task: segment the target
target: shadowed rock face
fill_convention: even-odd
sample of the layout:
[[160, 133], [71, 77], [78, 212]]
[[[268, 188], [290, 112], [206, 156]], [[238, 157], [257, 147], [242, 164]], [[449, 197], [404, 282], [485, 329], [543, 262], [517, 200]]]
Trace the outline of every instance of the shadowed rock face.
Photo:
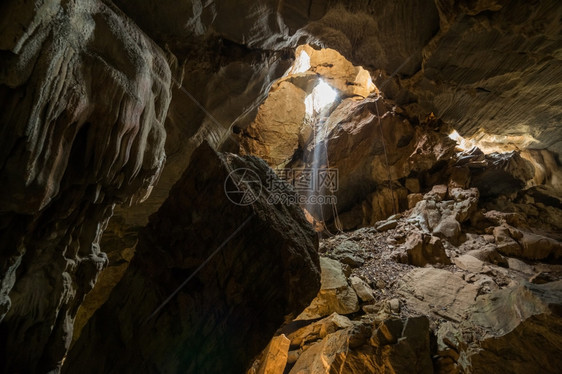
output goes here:
[[0, 372], [46, 372], [59, 366], [72, 337], [73, 317], [85, 294], [92, 288], [98, 274], [107, 263], [107, 258], [99, 247], [99, 240], [116, 203], [141, 201], [157, 180], [165, 159], [163, 125], [170, 99], [170, 71], [162, 51], [117, 9], [98, 1], [59, 2], [51, 1], [40, 4], [29, 2], [9, 2], [2, 4], [0, 93], [0, 261]]
[[[239, 2], [234, 5], [226, 1], [162, 1], [156, 6], [153, 0], [126, 1], [116, 0], [116, 4], [161, 46], [166, 45], [178, 58], [177, 76], [179, 81], [217, 121], [205, 116], [198, 106], [180, 89], [175, 90], [166, 128], [173, 136], [168, 138], [166, 149], [171, 156], [159, 184], [145, 206], [119, 213], [128, 222], [144, 225], [149, 214], [156, 211], [183, 170], [192, 151], [204, 140], [224, 150], [238, 149], [232, 130], [243, 131], [255, 120], [257, 111], [273, 82], [284, 74], [293, 59], [292, 48], [306, 42], [314, 46], [335, 49], [355, 65], [360, 65], [368, 69], [384, 97], [397, 103], [410, 118], [425, 118], [430, 112], [449, 123], [463, 136], [496, 135], [500, 142], [514, 142], [561, 153], [560, 125], [562, 118], [560, 77], [562, 73], [559, 53], [561, 42], [559, 1], [553, 0], [539, 2], [486, 0], [482, 1], [423, 0], [390, 2], [381, 0], [362, 2], [347, 0], [320, 1], [268, 0]], [[285, 123], [292, 124], [292, 117]]]
[[[124, 277], [114, 290], [106, 304], [92, 317], [69, 356], [64, 367], [67, 372], [115, 373], [130, 372], [150, 373], [159, 372], [220, 373], [243, 372], [254, 355], [264, 348], [275, 331], [287, 318], [296, 317], [316, 295], [320, 286], [319, 261], [317, 251], [318, 239], [298, 205], [271, 205], [267, 203], [267, 190], [263, 189], [257, 201], [250, 205], [240, 206], [230, 202], [224, 190], [225, 182], [232, 170], [247, 168], [265, 182], [270, 168], [259, 158], [217, 154], [204, 142], [194, 154], [190, 166], [172, 190], [169, 197], [141, 234], [136, 254]], [[158, 315], [144, 324], [141, 323], [234, 231], [242, 226], [241, 230], [195, 276]], [[289, 186], [285, 184], [286, 193], [292, 193]]]

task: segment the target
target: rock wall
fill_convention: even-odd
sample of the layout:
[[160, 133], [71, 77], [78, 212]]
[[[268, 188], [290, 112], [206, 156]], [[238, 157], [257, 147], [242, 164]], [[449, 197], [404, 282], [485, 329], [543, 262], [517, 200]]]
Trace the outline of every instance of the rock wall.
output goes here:
[[[246, 192], [254, 191], [256, 200], [250, 204], [238, 205], [229, 200], [224, 189], [227, 182], [245, 183], [235, 171], [241, 169], [265, 182], [269, 175], [281, 186], [264, 162], [257, 158], [218, 154], [204, 142], [194, 153], [191, 164], [158, 212], [151, 217], [149, 225], [142, 230], [134, 259], [107, 302], [90, 320], [70, 353], [64, 367], [65, 372], [106, 373], [134, 372], [139, 373], [168, 372], [211, 373], [228, 372], [244, 372], [253, 357], [263, 349], [277, 328], [286, 320], [296, 317], [314, 297], [320, 286], [319, 262], [317, 251], [318, 239], [298, 205], [268, 204], [266, 190], [260, 185], [248, 184]], [[152, 318], [148, 318], [174, 290], [190, 275], [194, 276], [169, 303]], [[287, 193], [293, 193], [288, 185], [284, 185]], [[214, 256], [210, 255], [218, 248], [223, 248]], [[238, 233], [228, 238], [238, 228]]]
[[[559, 104], [558, 65], [559, 24], [555, 22], [561, 10], [557, 0], [543, 1], [534, 5], [524, 1], [380, 1], [359, 2], [346, 0], [297, 2], [292, 0], [239, 2], [234, 6], [225, 1], [166, 1], [155, 4], [153, 0], [129, 2], [117, 0], [115, 4], [137, 23], [149, 36], [176, 58], [172, 68], [176, 80], [170, 112], [166, 122], [168, 163], [153, 193], [145, 204], [125, 210], [117, 208], [115, 213], [130, 226], [145, 226], [149, 215], [158, 209], [185, 168], [194, 149], [204, 140], [223, 150], [234, 151], [240, 148], [232, 132], [244, 131], [253, 122], [273, 83], [284, 74], [294, 59], [293, 47], [307, 43], [315, 47], [328, 47], [337, 50], [353, 63], [367, 68], [386, 99], [391, 99], [402, 108], [410, 119], [425, 119], [431, 111], [450, 122], [462, 135], [481, 137], [491, 133], [495, 141], [551, 150], [560, 153], [559, 128], [561, 108]], [[345, 228], [356, 227], [362, 223], [352, 211], [364, 211], [370, 224], [405, 205], [404, 189], [393, 185], [394, 193], [387, 187], [374, 191], [367, 204], [351, 206]], [[395, 194], [400, 203], [388, 204], [385, 197]], [[428, 187], [439, 181], [428, 181]]]
[[40, 3], [11, 1], [2, 4], [1, 37], [0, 101], [3, 109], [0, 115], [0, 202], [1, 209], [0, 298], [0, 372], [46, 372], [59, 367], [72, 338], [74, 316], [85, 294], [92, 288], [98, 274], [107, 264], [107, 258], [99, 246], [100, 238], [116, 204], [139, 202], [148, 194], [158, 178], [165, 160], [164, 146], [165, 134], [163, 126], [170, 100], [170, 71], [164, 53], [115, 7], [98, 1], [49, 1]]
[[556, 77], [562, 73], [559, 54], [562, 7], [555, 1], [543, 1], [531, 4], [525, 1], [504, 1], [460, 2], [438, 1], [441, 15], [441, 30], [424, 51], [423, 77], [416, 82], [414, 90], [421, 105], [432, 110], [444, 120], [455, 124], [455, 128], [464, 136], [476, 135], [481, 128], [489, 134], [508, 136], [520, 135], [530, 138], [532, 148], [547, 148], [560, 154], [562, 144], [558, 138], [561, 109], [559, 100], [560, 82]]

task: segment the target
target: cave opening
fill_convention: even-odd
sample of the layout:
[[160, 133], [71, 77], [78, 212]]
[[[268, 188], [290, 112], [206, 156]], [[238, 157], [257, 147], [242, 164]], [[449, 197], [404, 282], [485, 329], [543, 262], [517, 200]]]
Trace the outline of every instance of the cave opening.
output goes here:
[[320, 114], [326, 107], [334, 103], [338, 95], [336, 91], [328, 84], [324, 80], [319, 80], [318, 84], [314, 87], [311, 93], [305, 98], [306, 114], [310, 117]]
[[288, 180], [304, 197], [302, 207], [312, 223], [319, 229], [327, 229], [323, 222], [334, 218], [338, 214], [336, 190], [340, 188], [333, 174], [337, 169], [331, 168], [329, 159], [330, 135], [342, 125], [337, 121], [337, 115], [346, 115], [349, 105], [355, 105], [368, 98], [373, 103], [381, 94], [374, 84], [369, 72], [361, 66], [356, 66], [335, 50], [327, 48], [314, 48], [309, 45], [302, 45], [296, 48], [294, 62], [280, 79], [273, 84], [265, 100], [258, 110], [255, 120], [244, 129], [236, 128], [241, 153], [256, 155], [267, 161], [269, 165], [281, 175], [289, 176]]

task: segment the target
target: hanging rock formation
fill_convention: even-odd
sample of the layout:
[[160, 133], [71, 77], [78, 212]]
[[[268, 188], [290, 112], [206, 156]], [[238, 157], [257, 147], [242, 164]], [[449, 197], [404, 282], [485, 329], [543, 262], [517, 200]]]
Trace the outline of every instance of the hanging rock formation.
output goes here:
[[[306, 43], [336, 50], [353, 63], [377, 73], [373, 79], [387, 97], [406, 107], [413, 114], [427, 115], [431, 111], [448, 122], [454, 123], [462, 136], [478, 135], [481, 129], [487, 134], [497, 135], [503, 143], [519, 138], [537, 148], [547, 147], [560, 153], [562, 143], [558, 137], [561, 111], [559, 100], [560, 83], [557, 79], [561, 72], [558, 57], [561, 8], [556, 0], [531, 3], [524, 1], [444, 1], [420, 0], [405, 2], [339, 0], [327, 3], [286, 1], [271, 2], [264, 0], [238, 3], [234, 6], [221, 1], [186, 2], [179, 8], [175, 2], [167, 1], [154, 8], [152, 0], [142, 0], [134, 3], [115, 1], [119, 6], [159, 43], [169, 45], [178, 56], [193, 49], [192, 40], [207, 42], [218, 37], [226, 44], [240, 45], [247, 49], [239, 53], [243, 56], [257, 50], [269, 53]], [[207, 109], [218, 114], [224, 101], [210, 100]], [[231, 92], [218, 90], [209, 94], [217, 98], [228, 98]], [[216, 49], [215, 43], [208, 43], [208, 50]], [[252, 121], [250, 117], [240, 125], [244, 127]], [[268, 64], [270, 60], [265, 58], [259, 64]], [[285, 72], [278, 71], [277, 79]], [[258, 103], [264, 100], [255, 95]]]
[[108, 263], [107, 257], [99, 247], [100, 239], [116, 204], [142, 201], [155, 184], [164, 164], [164, 122], [170, 100], [170, 71], [164, 53], [114, 6], [99, 1], [53, 2], [12, 2], [2, 4], [0, 92], [1, 111], [0, 118], [0, 285], [0, 372], [47, 372], [59, 368], [72, 338], [74, 316], [86, 293], [92, 289], [98, 274]]
[[[250, 205], [242, 206], [234, 204], [225, 193], [225, 183], [230, 176], [241, 177], [231, 171], [243, 168], [265, 182], [271, 170], [259, 158], [217, 154], [204, 142], [194, 154], [190, 166], [172, 190], [169, 197], [141, 234], [135, 256], [122, 280], [113, 291], [109, 299], [86, 325], [65, 364], [65, 372], [116, 373], [188, 372], [197, 373], [240, 372], [247, 369], [252, 357], [265, 347], [276, 329], [287, 319], [295, 318], [319, 291], [320, 279], [316, 235], [297, 205], [267, 204], [267, 191], [259, 185], [247, 184], [255, 192], [257, 200]], [[194, 278], [155, 316], [147, 321], [151, 313], [192, 273]], [[241, 231], [233, 236], [215, 256], [210, 255], [239, 227]], [[295, 193], [285, 184], [286, 193]]]

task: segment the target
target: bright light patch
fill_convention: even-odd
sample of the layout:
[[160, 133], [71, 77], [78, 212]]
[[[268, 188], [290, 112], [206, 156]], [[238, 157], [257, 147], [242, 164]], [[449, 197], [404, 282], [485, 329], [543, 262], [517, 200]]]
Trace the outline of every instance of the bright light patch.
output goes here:
[[474, 147], [477, 147], [486, 154], [495, 153], [504, 153], [527, 148], [536, 141], [532, 136], [526, 134], [524, 135], [500, 135], [488, 134], [481, 130], [469, 138], [464, 138], [456, 131], [454, 131], [448, 136], [457, 143], [457, 147], [465, 151], [467, 151]]
[[376, 85], [374, 84], [370, 75], [369, 73], [369, 77], [367, 83], [367, 87], [369, 91], [370, 92], [375, 91], [373, 90], [377, 89]]
[[321, 81], [313, 90], [311, 94], [306, 97], [305, 102], [306, 109], [306, 113], [311, 116], [315, 113], [319, 113], [326, 107], [331, 104], [336, 100], [337, 96], [337, 92], [329, 85], [325, 81]]
[[457, 142], [458, 143], [462, 138], [459, 133], [455, 130], [454, 130], [449, 134], [449, 138]]
[[532, 144], [538, 142], [532, 136], [527, 134], [519, 135], [505, 135], [487, 134], [481, 130], [479, 133], [475, 134], [473, 143], [481, 149], [485, 153], [493, 153], [491, 152], [503, 153], [529, 148]]
[[295, 74], [303, 73], [307, 71], [311, 68], [310, 57], [304, 50], [302, 50], [295, 62], [293, 66], [293, 71], [290, 73]]
[[455, 130], [454, 130], [449, 134], [449, 138], [455, 141], [456, 142], [458, 147], [463, 150], [466, 151], [472, 148], [474, 144], [473, 143], [472, 141], [469, 141], [464, 138]]
[[313, 94], [309, 94], [305, 99], [305, 107], [306, 113], [308, 116], [312, 116], [314, 111], [313, 104]]

